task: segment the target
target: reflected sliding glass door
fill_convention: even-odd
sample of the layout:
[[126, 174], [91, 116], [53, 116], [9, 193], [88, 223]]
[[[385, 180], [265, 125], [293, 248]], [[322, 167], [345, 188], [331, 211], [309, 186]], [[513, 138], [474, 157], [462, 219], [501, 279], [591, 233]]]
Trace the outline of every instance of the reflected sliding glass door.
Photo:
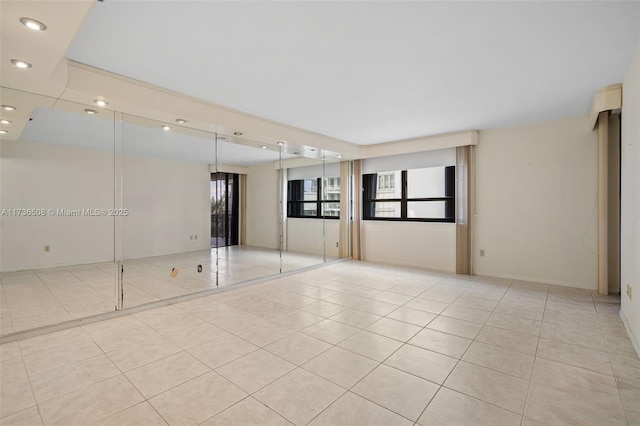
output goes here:
[[211, 247], [223, 247], [227, 246], [238, 245], [239, 237], [239, 178], [238, 174], [220, 172], [211, 174]]

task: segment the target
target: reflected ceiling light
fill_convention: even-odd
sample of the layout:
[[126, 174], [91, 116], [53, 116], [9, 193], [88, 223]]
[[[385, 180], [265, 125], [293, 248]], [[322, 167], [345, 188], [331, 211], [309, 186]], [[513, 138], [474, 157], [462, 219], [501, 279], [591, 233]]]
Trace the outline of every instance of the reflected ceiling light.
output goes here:
[[340, 153], [339, 155], [338, 153], [337, 158], [342, 158], [343, 157]]
[[45, 24], [36, 20], [30, 18], [22, 17], [19, 21], [25, 26], [30, 29], [34, 31], [43, 31], [47, 28]]
[[11, 124], [12, 122], [10, 120], [2, 119], [0, 121], [1, 124]]
[[317, 150], [314, 148], [310, 148], [309, 150], [310, 152], [314, 152]]
[[262, 145], [261, 148], [263, 149], [267, 149], [267, 146], [266, 145]]
[[16, 59], [11, 59], [11, 63], [18, 68], [25, 69], [30, 68], [33, 66], [31, 64], [25, 61], [20, 60]]
[[176, 119], [175, 121], [180, 124], [185, 124], [187, 121], [184, 119]]
[[237, 136], [241, 136], [244, 134], [241, 132], [234, 132], [234, 135]]
[[106, 107], [108, 104], [109, 103], [103, 100], [94, 100], [95, 104], [99, 107]]
[[3, 110], [10, 111], [15, 111], [16, 109], [16, 107], [11, 105], [1, 105], [1, 107]]
[[84, 109], [85, 112], [90, 115], [94, 115], [97, 114], [97, 111], [92, 109]]
[[171, 127], [167, 125], [163, 125], [162, 128], [163, 130], [168, 131], [172, 128]]
[[0, 132], [0, 134], [7, 134], [8, 132], [7, 130], [1, 129]]
[[283, 141], [279, 141], [277, 144], [280, 146], [284, 146], [284, 142]]

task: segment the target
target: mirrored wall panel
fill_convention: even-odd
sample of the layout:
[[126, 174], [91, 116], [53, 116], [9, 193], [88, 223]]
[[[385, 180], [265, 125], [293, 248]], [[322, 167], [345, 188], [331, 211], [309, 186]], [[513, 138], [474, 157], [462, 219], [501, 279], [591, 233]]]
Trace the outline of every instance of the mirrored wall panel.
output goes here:
[[205, 123], [191, 123], [178, 117], [165, 122], [110, 110], [96, 103], [86, 105], [2, 88], [0, 163], [0, 312], [1, 336], [181, 297], [314, 266], [346, 255], [347, 251], [340, 247], [348, 217], [344, 182], [350, 179], [343, 162], [316, 149], [281, 141], [256, 140], [204, 130], [215, 126]]
[[0, 227], [0, 247], [1, 331], [3, 335], [71, 320], [114, 310], [116, 302], [115, 292], [116, 272], [114, 261], [114, 184], [115, 180], [114, 169], [115, 152], [114, 113], [92, 105], [82, 105], [3, 88], [0, 94], [3, 106], [0, 111], [3, 131], [0, 144]]

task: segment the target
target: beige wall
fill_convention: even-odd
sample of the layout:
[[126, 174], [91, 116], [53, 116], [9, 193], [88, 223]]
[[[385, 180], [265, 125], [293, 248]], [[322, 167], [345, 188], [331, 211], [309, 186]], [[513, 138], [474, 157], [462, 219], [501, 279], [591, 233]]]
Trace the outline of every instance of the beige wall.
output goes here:
[[[125, 157], [123, 161], [124, 171], [124, 205], [130, 212], [124, 220], [123, 249], [125, 258], [143, 257], [202, 249], [210, 247], [209, 190], [209, 176], [208, 165], [137, 157]], [[65, 146], [21, 141], [3, 141], [1, 154], [0, 197], [1, 208], [88, 209], [114, 207], [114, 159], [111, 153]], [[114, 217], [64, 217], [48, 215], [38, 217], [20, 217], [2, 216], [0, 237], [2, 250], [0, 254], [0, 271], [11, 271], [114, 260]], [[50, 245], [50, 252], [44, 252], [44, 245]], [[197, 235], [198, 239], [190, 239], [189, 235]]]
[[363, 260], [391, 264], [432, 269], [444, 271], [455, 272], [455, 223], [403, 222], [375, 221], [363, 221], [362, 238], [362, 248]]
[[[621, 314], [637, 353], [640, 355], [640, 221], [640, 95], [640, 49], [636, 55], [633, 63], [628, 71], [623, 83], [621, 181]], [[632, 299], [626, 293], [626, 285], [632, 286]]]
[[279, 248], [279, 202], [278, 171], [274, 169], [273, 163], [250, 167], [247, 177], [246, 242], [247, 246], [275, 249]]
[[288, 218], [286, 222], [287, 230], [286, 234], [287, 242], [287, 251], [304, 253], [322, 256], [324, 254], [328, 258], [337, 258], [339, 255], [339, 249], [336, 245], [339, 241], [339, 236], [340, 220], [326, 219], [323, 226], [323, 220], [316, 219]]
[[[596, 225], [595, 206], [597, 168], [596, 133], [591, 131], [587, 115], [559, 120], [480, 132], [477, 150], [477, 213], [475, 224], [474, 270], [476, 274], [510, 278], [594, 289], [597, 285]], [[486, 251], [484, 258], [479, 255], [481, 249]]]

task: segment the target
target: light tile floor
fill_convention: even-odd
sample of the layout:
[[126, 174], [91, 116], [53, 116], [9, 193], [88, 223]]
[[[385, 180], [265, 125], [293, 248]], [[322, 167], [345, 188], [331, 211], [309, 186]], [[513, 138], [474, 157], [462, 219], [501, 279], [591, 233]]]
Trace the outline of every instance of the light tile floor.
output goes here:
[[[124, 306], [129, 307], [215, 288], [217, 279], [219, 287], [279, 273], [281, 265], [284, 272], [322, 263], [322, 257], [290, 252], [285, 252], [281, 258], [279, 251], [237, 246], [219, 248], [217, 256], [215, 250], [207, 250], [124, 261]], [[21, 331], [112, 311], [115, 309], [115, 286], [116, 264], [112, 262], [101, 263], [0, 274], [0, 336]], [[175, 278], [170, 275], [173, 267], [180, 271]], [[197, 271], [198, 264], [203, 266], [202, 272]], [[216, 262], [218, 266], [218, 274], [216, 277]]]
[[599, 296], [591, 291], [526, 282], [448, 275], [435, 272], [381, 266], [352, 261], [345, 262], [140, 313], [15, 342], [0, 345], [1, 370], [0, 423], [4, 425], [167, 425], [224, 425], [247, 424], [272, 425], [532, 425], [547, 424], [613, 425], [640, 424], [640, 362], [619, 318], [619, 298]]

